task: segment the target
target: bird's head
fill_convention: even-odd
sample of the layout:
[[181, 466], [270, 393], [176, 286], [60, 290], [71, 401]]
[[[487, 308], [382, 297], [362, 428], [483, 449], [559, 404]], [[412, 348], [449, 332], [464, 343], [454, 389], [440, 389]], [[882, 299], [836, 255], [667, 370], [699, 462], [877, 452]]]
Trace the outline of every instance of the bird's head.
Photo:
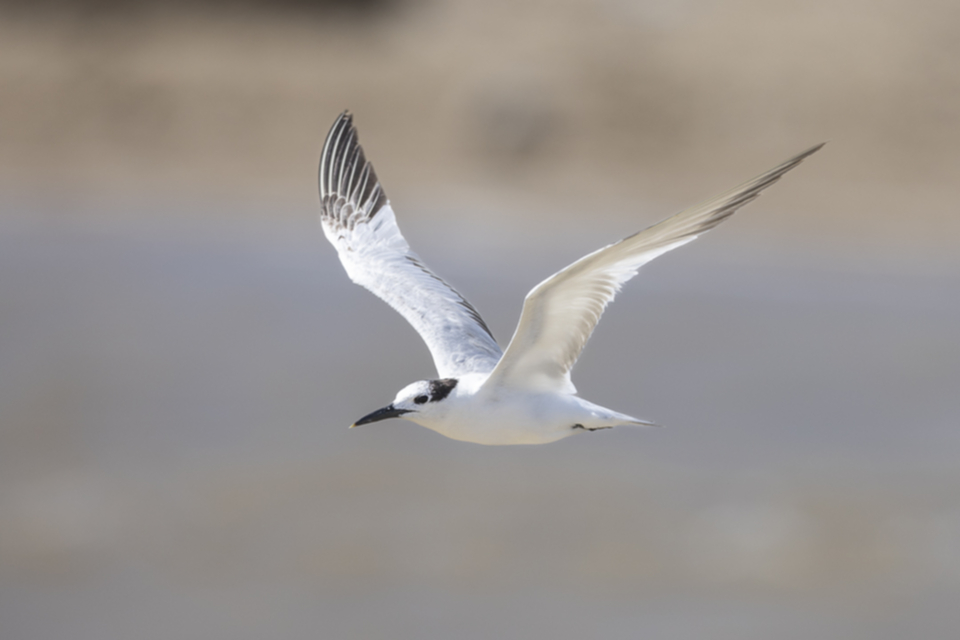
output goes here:
[[412, 383], [399, 391], [394, 401], [389, 405], [365, 416], [355, 422], [350, 428], [394, 417], [404, 417], [415, 422], [420, 422], [419, 418], [427, 417], [446, 408], [442, 403], [458, 385], [458, 378], [446, 378], [434, 380], [423, 380]]

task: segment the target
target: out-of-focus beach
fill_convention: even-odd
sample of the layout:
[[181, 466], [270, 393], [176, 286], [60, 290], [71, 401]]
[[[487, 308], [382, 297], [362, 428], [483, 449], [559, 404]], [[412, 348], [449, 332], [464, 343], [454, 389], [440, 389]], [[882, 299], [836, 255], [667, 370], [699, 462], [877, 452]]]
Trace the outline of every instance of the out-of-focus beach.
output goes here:
[[[960, 7], [944, 2], [534, 2], [401, 1], [165, 4], [116, 2], [0, 2], [0, 638], [18, 639], [193, 638], [805, 638], [848, 639], [954, 638], [960, 626], [960, 211]], [[578, 257], [737, 183], [824, 139], [829, 145], [717, 230], [647, 266], [610, 307], [573, 375], [584, 397], [668, 427], [600, 432], [542, 447], [491, 448], [454, 442], [402, 420], [346, 430], [410, 381], [435, 375], [427, 350], [402, 318], [348, 280], [317, 225], [316, 162], [328, 126], [348, 107], [411, 245], [479, 308], [502, 345], [509, 340], [527, 290]]]

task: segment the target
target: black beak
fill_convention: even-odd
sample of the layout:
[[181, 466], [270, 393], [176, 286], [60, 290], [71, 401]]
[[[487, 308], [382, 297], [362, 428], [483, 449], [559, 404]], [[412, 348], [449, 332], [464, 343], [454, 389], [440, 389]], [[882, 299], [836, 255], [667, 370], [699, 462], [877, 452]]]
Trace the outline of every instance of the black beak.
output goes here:
[[356, 421], [350, 428], [383, 420], [390, 418], [400, 417], [404, 414], [412, 412], [411, 410], [395, 408], [391, 403], [391, 405], [373, 412]]

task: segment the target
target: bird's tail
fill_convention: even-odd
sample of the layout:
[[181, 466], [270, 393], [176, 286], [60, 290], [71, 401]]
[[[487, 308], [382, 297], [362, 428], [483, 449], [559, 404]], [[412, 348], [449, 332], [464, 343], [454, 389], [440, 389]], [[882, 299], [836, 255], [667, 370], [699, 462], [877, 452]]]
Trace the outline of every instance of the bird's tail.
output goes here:
[[582, 421], [582, 429], [591, 430], [620, 426], [647, 427], [657, 427], [661, 426], [651, 421], [630, 416], [590, 402], [576, 396], [575, 400], [580, 406]]
[[664, 426], [662, 425], [651, 421], [625, 416], [625, 419], [622, 424], [628, 426], [655, 427], [661, 428]]
[[611, 411], [608, 419], [612, 421], [611, 426], [629, 426], [652, 427], [663, 427], [661, 425], [651, 421], [634, 417], [617, 412]]

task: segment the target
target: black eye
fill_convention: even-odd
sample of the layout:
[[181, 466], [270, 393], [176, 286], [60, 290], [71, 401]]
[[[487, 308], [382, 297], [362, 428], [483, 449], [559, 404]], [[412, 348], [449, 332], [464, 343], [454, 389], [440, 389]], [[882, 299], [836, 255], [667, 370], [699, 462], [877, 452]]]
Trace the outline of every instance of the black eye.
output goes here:
[[414, 401], [415, 404], [422, 404], [426, 403], [429, 399], [427, 395], [420, 395], [415, 398]]

